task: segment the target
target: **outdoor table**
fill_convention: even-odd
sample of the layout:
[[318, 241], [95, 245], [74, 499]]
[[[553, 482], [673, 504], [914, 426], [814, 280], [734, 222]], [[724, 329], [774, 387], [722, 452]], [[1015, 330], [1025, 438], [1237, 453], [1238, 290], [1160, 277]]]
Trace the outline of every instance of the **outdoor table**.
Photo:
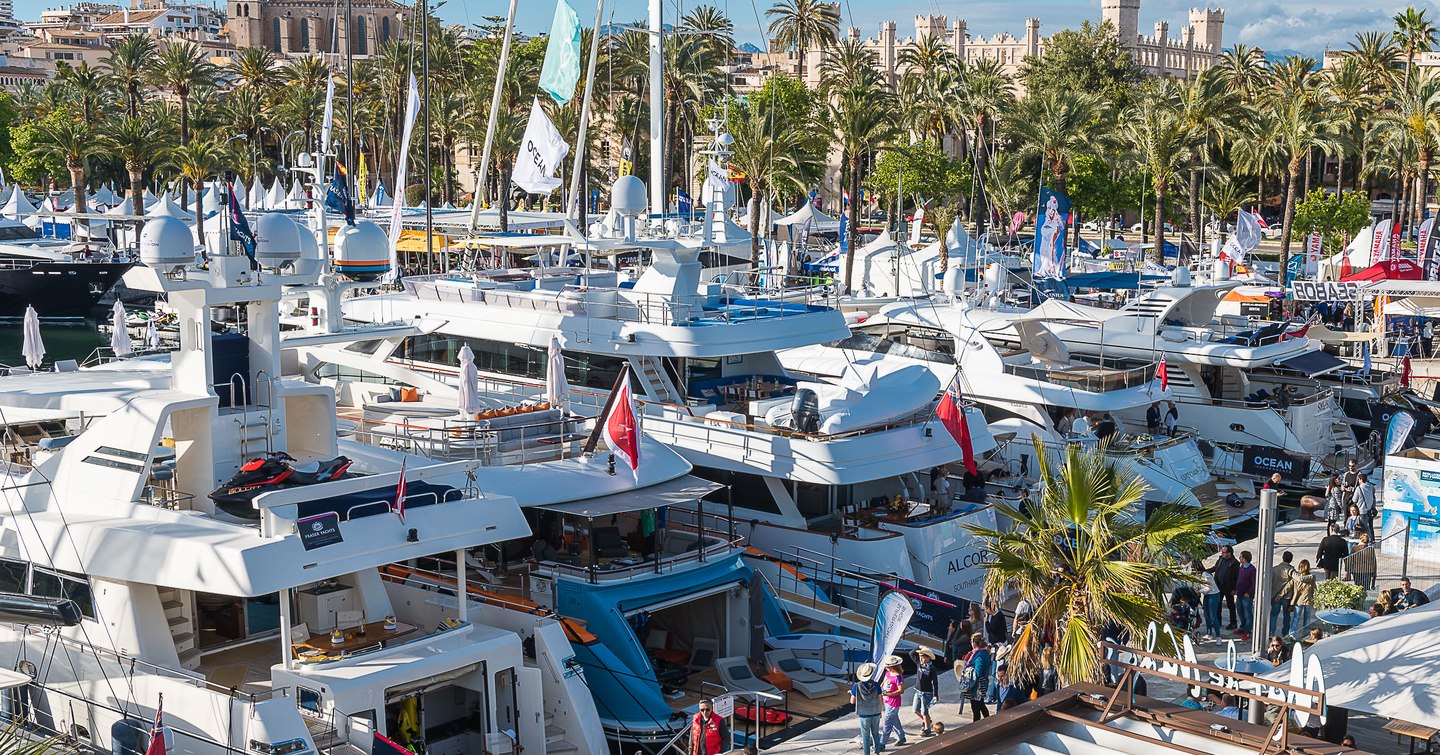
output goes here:
[[1230, 667], [1227, 658], [1223, 657], [1213, 662], [1217, 668], [1234, 673], [1251, 675], [1273, 670], [1277, 667], [1268, 660], [1243, 657], [1237, 657], [1234, 668]]
[[395, 629], [385, 629], [383, 621], [365, 623], [365, 634], [361, 636], [356, 629], [344, 630], [344, 640], [340, 643], [332, 643], [329, 632], [312, 633], [306, 642], [296, 644], [297, 650], [304, 648], [317, 650], [328, 656], [348, 652], [384, 643], [410, 634], [418, 630], [416, 626], [397, 621]]
[[1409, 737], [1409, 753], [1415, 753], [1415, 745], [1417, 740], [1426, 742], [1428, 747], [1428, 743], [1436, 734], [1440, 734], [1440, 729], [1430, 727], [1392, 719], [1382, 727], [1382, 730], [1397, 734], [1397, 743], [1403, 738]]
[[1352, 627], [1357, 626], [1367, 621], [1371, 618], [1368, 613], [1353, 609], [1340, 608], [1336, 609], [1327, 609], [1316, 612], [1316, 618], [1323, 622], [1339, 627]]

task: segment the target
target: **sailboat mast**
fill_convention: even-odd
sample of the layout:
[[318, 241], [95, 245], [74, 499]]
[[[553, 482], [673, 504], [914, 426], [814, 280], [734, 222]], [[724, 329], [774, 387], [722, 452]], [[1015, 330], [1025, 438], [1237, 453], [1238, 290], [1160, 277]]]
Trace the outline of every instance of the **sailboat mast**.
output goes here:
[[650, 157], [650, 182], [651, 214], [663, 215], [666, 208], [666, 193], [664, 163], [664, 99], [662, 74], [663, 58], [663, 13], [662, 0], [649, 0], [649, 33]]
[[476, 171], [475, 187], [473, 193], [470, 229], [472, 234], [478, 226], [482, 205], [480, 200], [488, 180], [488, 173], [502, 92], [504, 79], [508, 68], [508, 61], [518, 0], [510, 0], [509, 7], [496, 74], [481, 161]]
[[355, 169], [355, 154], [356, 146], [354, 124], [354, 68], [353, 51], [355, 43], [353, 24], [354, 16], [352, 8], [352, 0], [345, 0], [345, 11], [346, 47], [345, 52], [346, 74], [347, 132], [346, 137], [345, 160], [347, 170], [346, 179], [347, 191], [353, 203], [356, 194], [352, 179], [348, 171]]
[[430, 147], [431, 127], [430, 72], [429, 40], [430, 21], [428, 0], [421, 0], [422, 14], [422, 91], [424, 134], [423, 162], [425, 173], [425, 232], [426, 266], [433, 265], [433, 203], [431, 153]]

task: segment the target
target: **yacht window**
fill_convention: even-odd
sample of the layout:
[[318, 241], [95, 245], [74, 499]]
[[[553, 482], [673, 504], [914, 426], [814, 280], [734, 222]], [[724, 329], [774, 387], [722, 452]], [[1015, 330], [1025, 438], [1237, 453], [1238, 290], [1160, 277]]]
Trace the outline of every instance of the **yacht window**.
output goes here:
[[708, 494], [702, 498], [708, 504], [727, 505], [733, 501], [734, 507], [776, 514], [782, 513], [764, 477], [748, 473], [701, 467], [696, 466], [691, 473], [704, 479], [729, 486], [729, 490], [722, 488]]
[[391, 378], [351, 367], [329, 363], [324, 363], [316, 371], [317, 376], [321, 378], [332, 378], [348, 382], [360, 382], [384, 384], [392, 384], [398, 382]]
[[358, 353], [367, 354], [373, 354], [386, 342], [382, 339], [373, 339], [371, 340], [360, 341], [347, 346], [345, 350]]
[[27, 576], [28, 566], [27, 562], [8, 559], [0, 559], [0, 591], [7, 592], [23, 593], [28, 592], [27, 585]]
[[44, 597], [66, 598], [75, 602], [85, 618], [96, 619], [91, 589], [87, 579], [82, 575], [45, 569], [37, 567], [34, 571], [32, 593], [37, 596]]
[[319, 692], [303, 687], [297, 687], [297, 705], [302, 710], [318, 714], [321, 713], [321, 696]]
[[795, 502], [800, 513], [808, 520], [828, 516], [832, 510], [830, 500], [832, 485], [803, 482], [795, 482], [794, 489]]
[[718, 380], [723, 377], [719, 358], [691, 358], [685, 359], [685, 382], [686, 386], [702, 381]]
[[[399, 352], [402, 358], [457, 368], [460, 347], [468, 342], [475, 355], [476, 370], [536, 380], [545, 379], [549, 350], [539, 347], [474, 338], [466, 338], [433, 333], [413, 337], [407, 340]], [[620, 357], [576, 352], [564, 352], [567, 380], [572, 386], [605, 389], [613, 386], [626, 360]]]

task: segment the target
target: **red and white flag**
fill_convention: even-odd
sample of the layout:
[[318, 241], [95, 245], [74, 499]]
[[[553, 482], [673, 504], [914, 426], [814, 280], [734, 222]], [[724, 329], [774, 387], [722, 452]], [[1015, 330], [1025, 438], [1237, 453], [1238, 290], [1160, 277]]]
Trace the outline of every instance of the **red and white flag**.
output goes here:
[[965, 469], [972, 475], [978, 474], [967, 418], [963, 409], [962, 395], [958, 383], [958, 376], [947, 388], [937, 408], [937, 416], [943, 425], [962, 450]]
[[402, 463], [399, 476], [394, 507], [392, 508], [398, 515], [403, 526], [405, 522], [406, 477], [405, 476], [407, 457], [402, 457]]
[[620, 455], [630, 467], [633, 473], [638, 473], [640, 432], [638, 417], [630, 384], [628, 364], [617, 382], [610, 409], [603, 421], [602, 432], [605, 441], [612, 451]]
[[150, 740], [145, 755], [167, 755], [168, 751], [163, 723], [163, 694], [159, 699], [155, 721], [150, 734]]
[[1160, 380], [1162, 391], [1168, 390], [1168, 370], [1165, 358], [1163, 354], [1157, 365], [1156, 377]]
[[1402, 358], [1401, 369], [1400, 384], [1404, 387], [1409, 387], [1411, 382], [1411, 371], [1412, 369], [1411, 358], [1408, 354]]

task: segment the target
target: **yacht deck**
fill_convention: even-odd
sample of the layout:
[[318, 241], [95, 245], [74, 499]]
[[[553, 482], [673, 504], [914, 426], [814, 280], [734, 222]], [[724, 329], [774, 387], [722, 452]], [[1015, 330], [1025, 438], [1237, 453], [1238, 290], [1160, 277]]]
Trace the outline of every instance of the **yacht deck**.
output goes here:
[[279, 634], [263, 640], [233, 645], [204, 654], [196, 670], [207, 678], [212, 684], [226, 688], [235, 688], [250, 694], [267, 694], [272, 688], [272, 667], [280, 663], [282, 651]]

